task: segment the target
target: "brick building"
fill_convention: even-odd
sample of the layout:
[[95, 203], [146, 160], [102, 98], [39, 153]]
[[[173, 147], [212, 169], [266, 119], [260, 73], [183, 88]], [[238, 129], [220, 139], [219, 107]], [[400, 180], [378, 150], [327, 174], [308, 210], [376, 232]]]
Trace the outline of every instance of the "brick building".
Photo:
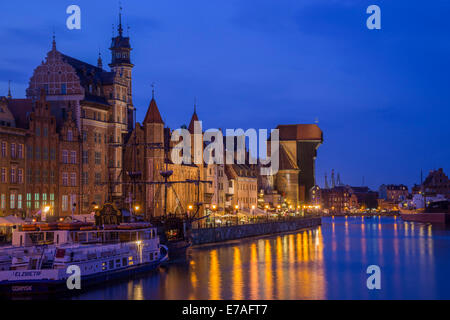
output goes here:
[[404, 200], [408, 197], [409, 194], [408, 187], [402, 184], [398, 185], [394, 185], [392, 184], [386, 185], [384, 184], [380, 186], [379, 191], [379, 198], [391, 202], [396, 203], [400, 202]]

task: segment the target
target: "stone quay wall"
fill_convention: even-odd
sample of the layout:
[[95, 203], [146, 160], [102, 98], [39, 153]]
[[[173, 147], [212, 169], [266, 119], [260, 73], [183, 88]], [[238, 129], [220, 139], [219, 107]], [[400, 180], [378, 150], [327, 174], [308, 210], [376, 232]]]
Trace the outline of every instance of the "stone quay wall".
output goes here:
[[301, 218], [284, 221], [274, 221], [263, 223], [228, 226], [212, 228], [192, 229], [193, 244], [196, 245], [227, 241], [249, 237], [295, 231], [300, 229], [316, 227], [321, 225], [321, 217], [314, 217], [312, 218]]

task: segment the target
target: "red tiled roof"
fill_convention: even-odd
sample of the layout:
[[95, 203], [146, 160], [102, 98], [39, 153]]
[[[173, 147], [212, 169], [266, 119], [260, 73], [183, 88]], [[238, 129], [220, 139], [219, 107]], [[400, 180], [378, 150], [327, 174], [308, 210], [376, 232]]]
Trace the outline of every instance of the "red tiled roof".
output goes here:
[[196, 113], [196, 111], [194, 111], [194, 112], [191, 119], [188, 129], [190, 133], [194, 133], [194, 125], [195, 121], [199, 121], [198, 117]]
[[164, 123], [161, 116], [156, 103], [155, 99], [152, 98], [143, 123], [159, 123], [163, 124]]

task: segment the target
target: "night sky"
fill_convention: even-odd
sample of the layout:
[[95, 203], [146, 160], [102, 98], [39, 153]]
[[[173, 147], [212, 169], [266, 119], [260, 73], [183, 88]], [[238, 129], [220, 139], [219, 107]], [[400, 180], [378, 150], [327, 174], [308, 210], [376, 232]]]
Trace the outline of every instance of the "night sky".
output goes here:
[[[258, 0], [210, 0], [122, 1], [124, 29], [129, 24], [132, 50], [134, 97], [134, 103], [138, 110], [138, 120], [142, 121], [151, 97], [151, 83], [155, 81], [157, 102], [165, 123], [173, 129], [188, 123], [193, 111], [194, 97], [198, 100], [197, 111], [206, 128], [275, 128], [278, 124], [311, 123], [317, 121], [324, 133], [324, 143], [318, 150], [316, 177], [319, 185], [323, 185], [325, 173], [334, 168], [345, 184], [361, 185], [364, 177], [365, 184], [376, 189], [383, 183], [403, 183], [409, 186], [420, 181], [420, 173], [441, 167], [450, 174], [450, 110], [450, 23], [450, 0], [423, 1], [377, 0]], [[52, 33], [55, 29], [58, 51], [95, 65], [100, 49], [105, 65], [110, 62], [109, 48], [113, 23], [117, 25], [119, 1], [17, 1], [1, 1], [0, 38], [0, 95], [6, 95], [8, 80], [12, 80], [13, 98], [23, 97], [34, 68], [38, 66], [50, 49]], [[367, 30], [366, 25], [366, 8], [372, 4], [380, 5], [382, 18], [382, 30]], [[66, 8], [72, 4], [80, 5], [82, 13], [82, 30], [66, 29]]]

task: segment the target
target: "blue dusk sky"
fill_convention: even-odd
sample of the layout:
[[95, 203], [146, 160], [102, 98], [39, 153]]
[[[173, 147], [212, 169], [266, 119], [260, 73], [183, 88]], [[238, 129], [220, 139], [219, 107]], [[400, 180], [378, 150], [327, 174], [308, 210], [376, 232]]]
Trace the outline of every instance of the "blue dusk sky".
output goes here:
[[[318, 151], [316, 174], [318, 184], [323, 186], [325, 173], [334, 168], [346, 184], [361, 185], [364, 176], [365, 184], [375, 189], [382, 183], [403, 183], [409, 186], [420, 181], [420, 172], [442, 167], [450, 174], [450, 108], [450, 23], [450, 1], [356, 0], [197, 0], [137, 1], [123, 0], [123, 24], [129, 26], [132, 46], [134, 101], [138, 111], [138, 120], [142, 121], [151, 97], [151, 83], [155, 81], [157, 102], [164, 121], [173, 129], [188, 123], [193, 112], [194, 96], [199, 100], [197, 110], [205, 128], [274, 128], [279, 124], [312, 123], [317, 121], [324, 133], [324, 142]], [[51, 48], [52, 31], [56, 33], [57, 47], [61, 52], [95, 65], [100, 49], [105, 65], [110, 62], [109, 47], [112, 35], [112, 25], [118, 22], [119, 1], [99, 1], [24, 1], [1, 1], [0, 38], [0, 95], [6, 95], [8, 80], [13, 80], [12, 91], [14, 98], [24, 97], [29, 78]], [[66, 25], [66, 7], [75, 3], [81, 7], [81, 30], [67, 30]], [[366, 25], [366, 7], [376, 3], [381, 9], [381, 30], [367, 30]]]

